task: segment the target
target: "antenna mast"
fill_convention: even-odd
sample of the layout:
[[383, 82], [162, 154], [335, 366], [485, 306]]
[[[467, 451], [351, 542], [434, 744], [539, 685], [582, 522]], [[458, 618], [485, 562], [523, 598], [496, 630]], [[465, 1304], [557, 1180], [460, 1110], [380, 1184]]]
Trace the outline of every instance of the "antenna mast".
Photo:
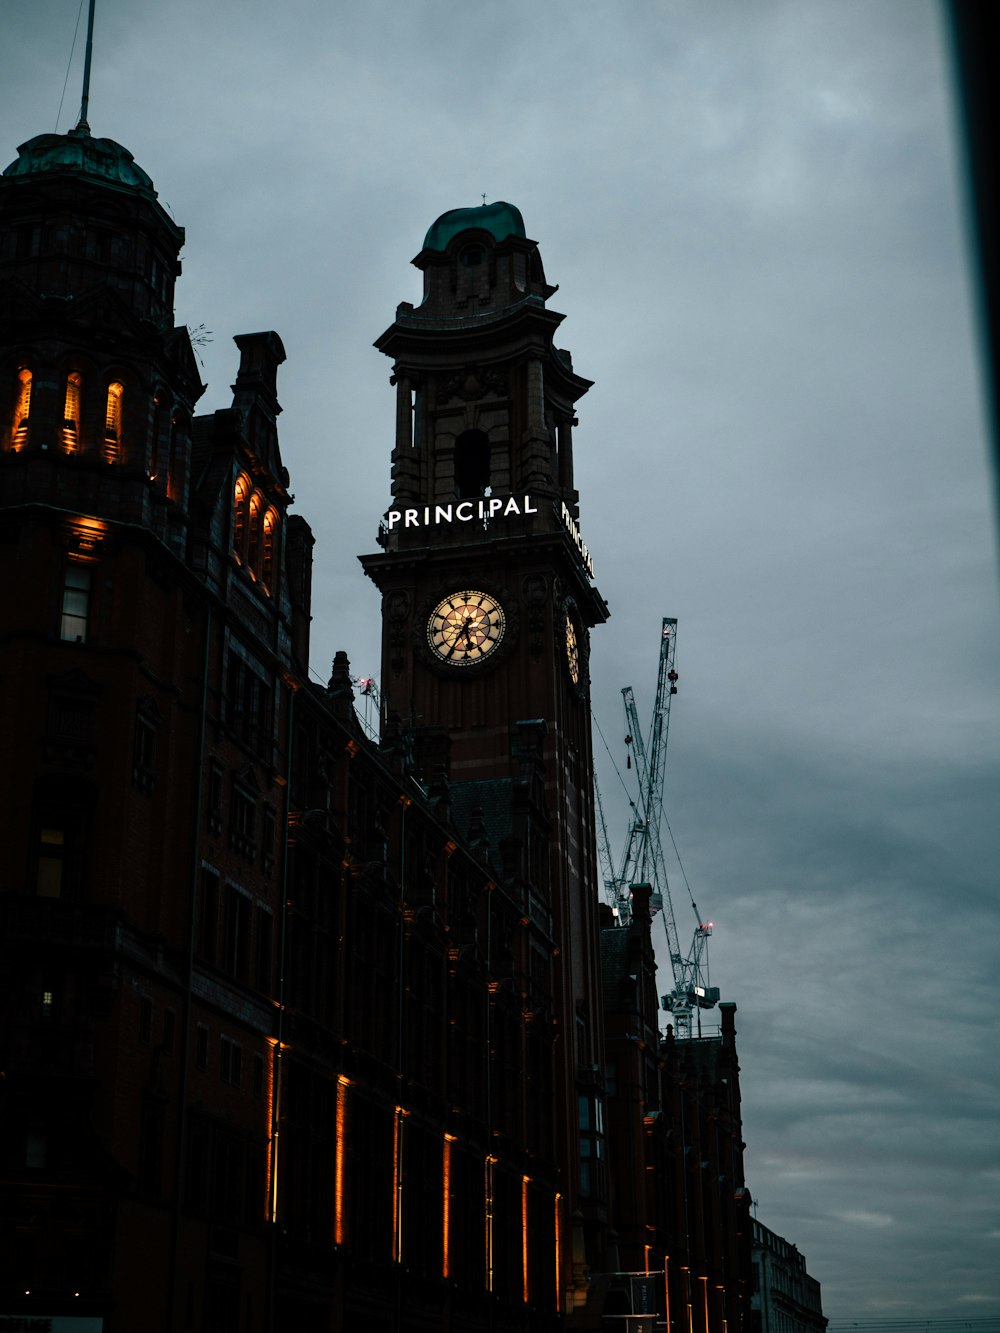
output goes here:
[[83, 87], [80, 116], [76, 129], [89, 133], [88, 114], [94, 24], [96, 0], [89, 0], [88, 25], [85, 52]]

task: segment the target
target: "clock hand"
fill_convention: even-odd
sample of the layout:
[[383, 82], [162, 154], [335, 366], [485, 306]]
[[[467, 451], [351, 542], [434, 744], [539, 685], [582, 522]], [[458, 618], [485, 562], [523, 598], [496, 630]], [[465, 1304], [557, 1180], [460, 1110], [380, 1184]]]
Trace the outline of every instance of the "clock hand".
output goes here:
[[448, 651], [445, 655], [445, 660], [449, 660], [453, 655], [458, 647], [463, 630], [467, 631], [467, 626], [463, 625], [456, 633], [454, 638]]

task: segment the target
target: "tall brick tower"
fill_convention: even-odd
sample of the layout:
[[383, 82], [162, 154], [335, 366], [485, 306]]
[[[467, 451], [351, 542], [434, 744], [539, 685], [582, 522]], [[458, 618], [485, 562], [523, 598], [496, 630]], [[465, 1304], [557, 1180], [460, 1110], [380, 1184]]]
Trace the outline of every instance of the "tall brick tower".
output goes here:
[[591, 387], [553, 340], [563, 317], [545, 305], [556, 290], [546, 280], [537, 244], [528, 238], [518, 209], [502, 202], [445, 213], [432, 225], [414, 262], [424, 275], [424, 296], [419, 308], [404, 302], [375, 346], [392, 359], [397, 408], [390, 505], [379, 533], [382, 550], [361, 560], [383, 597], [382, 691], [390, 731], [409, 754], [415, 776], [428, 783], [447, 776], [455, 810], [479, 811], [479, 824], [501, 847], [510, 822], [511, 794], [529, 760], [536, 774], [535, 841], [523, 885], [519, 967], [524, 1005], [546, 996], [553, 1025], [554, 1145], [560, 1169], [560, 1273], [563, 1307], [569, 1317], [583, 1306], [586, 1272], [608, 1267], [596, 865], [588, 668], [589, 631], [608, 617], [580, 531], [572, 452], [575, 402]]

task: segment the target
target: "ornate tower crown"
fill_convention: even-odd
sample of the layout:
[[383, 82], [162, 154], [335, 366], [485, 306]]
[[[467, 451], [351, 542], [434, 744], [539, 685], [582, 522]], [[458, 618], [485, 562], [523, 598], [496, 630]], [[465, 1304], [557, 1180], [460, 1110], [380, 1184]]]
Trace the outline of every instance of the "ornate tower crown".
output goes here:
[[[564, 316], [546, 308], [546, 301], [557, 289], [546, 282], [537, 243], [527, 238], [520, 212], [507, 202], [445, 212], [432, 224], [413, 263], [424, 273], [424, 296], [419, 308], [402, 302], [393, 324], [374, 344], [393, 359], [397, 401], [396, 438], [392, 458], [392, 499], [381, 542], [388, 551], [425, 544], [428, 534], [415, 531], [430, 524], [442, 529], [435, 536], [446, 544], [563, 530], [566, 516], [577, 518], [577, 494], [573, 486], [572, 437], [575, 403], [592, 384], [574, 373], [569, 353], [555, 347], [553, 338]], [[461, 532], [452, 522], [460, 505]]]

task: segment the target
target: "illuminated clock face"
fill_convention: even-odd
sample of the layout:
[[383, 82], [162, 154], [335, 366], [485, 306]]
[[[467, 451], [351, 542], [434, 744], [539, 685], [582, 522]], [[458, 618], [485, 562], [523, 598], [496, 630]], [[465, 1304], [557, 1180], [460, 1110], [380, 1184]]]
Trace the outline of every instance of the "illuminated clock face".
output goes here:
[[437, 657], [447, 664], [458, 667], [474, 666], [489, 657], [499, 646], [505, 632], [505, 617], [502, 609], [494, 598], [482, 591], [462, 590], [444, 598], [433, 611], [428, 622], [427, 635], [429, 646]]
[[567, 664], [570, 676], [574, 684], [578, 684], [580, 677], [580, 650], [575, 627], [568, 612], [565, 616], [565, 645]]

